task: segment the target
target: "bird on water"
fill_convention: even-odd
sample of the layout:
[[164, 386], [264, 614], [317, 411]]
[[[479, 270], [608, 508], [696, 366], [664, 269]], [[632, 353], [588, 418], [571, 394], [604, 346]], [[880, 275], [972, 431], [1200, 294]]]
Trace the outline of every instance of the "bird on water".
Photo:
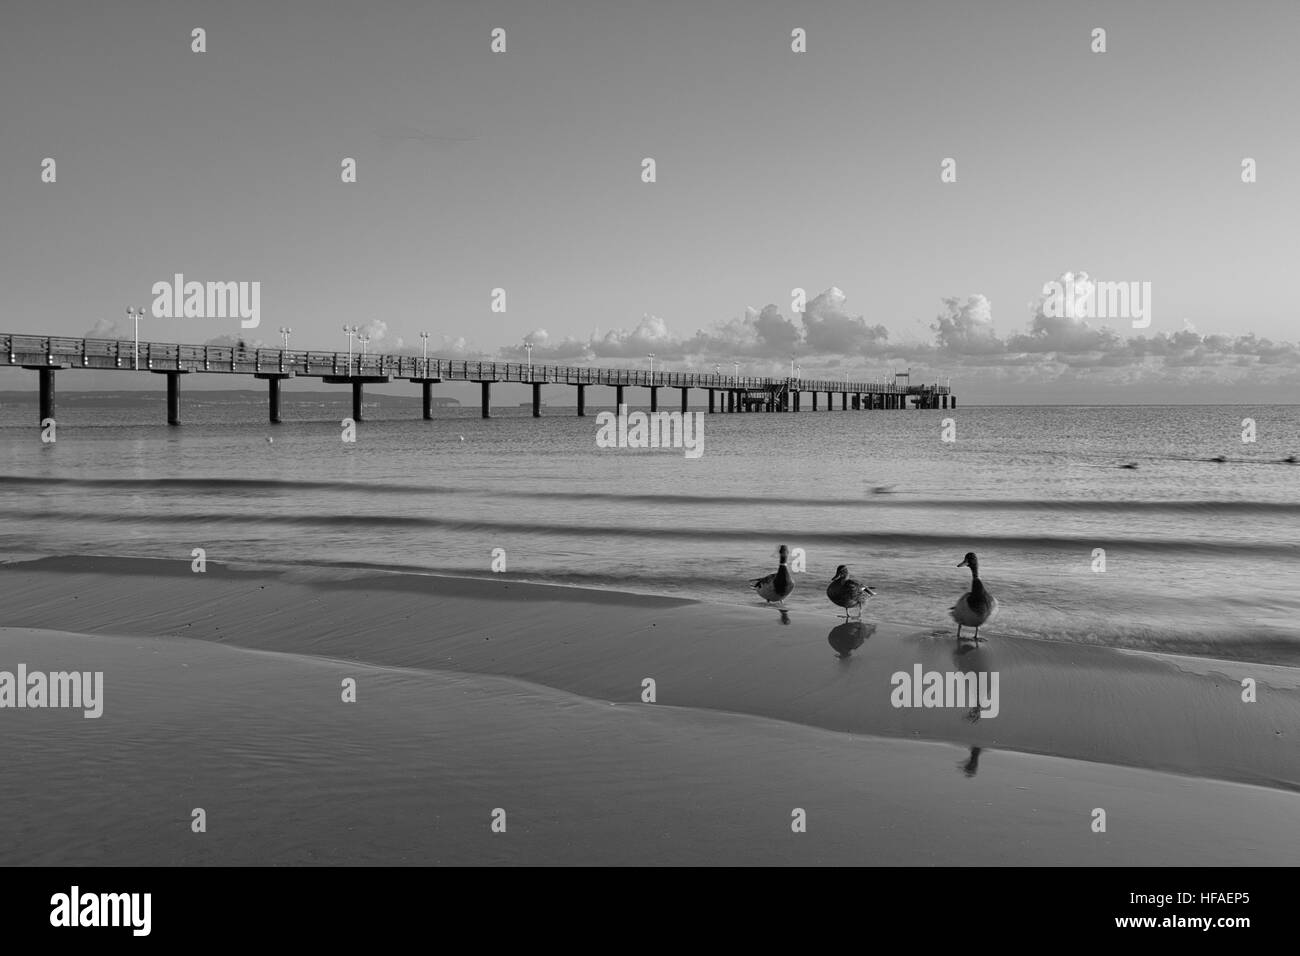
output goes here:
[[834, 604], [845, 609], [845, 621], [849, 618], [848, 610], [856, 606], [859, 610], [859, 615], [867, 597], [875, 596], [875, 590], [849, 577], [849, 571], [846, 565], [839, 565], [834, 577], [826, 589], [827, 596]]
[[975, 553], [969, 552], [957, 567], [969, 567], [972, 577], [971, 589], [960, 597], [955, 605], [950, 608], [951, 617], [958, 623], [958, 640], [962, 638], [962, 628], [967, 626], [975, 628], [975, 642], [979, 642], [978, 632], [981, 625], [985, 624], [996, 612], [998, 608], [997, 601], [984, 585], [979, 576], [979, 563]]
[[784, 544], [779, 547], [779, 566], [777, 571], [764, 577], [753, 579], [749, 585], [768, 603], [784, 601], [794, 589], [794, 580], [787, 567], [788, 549]]

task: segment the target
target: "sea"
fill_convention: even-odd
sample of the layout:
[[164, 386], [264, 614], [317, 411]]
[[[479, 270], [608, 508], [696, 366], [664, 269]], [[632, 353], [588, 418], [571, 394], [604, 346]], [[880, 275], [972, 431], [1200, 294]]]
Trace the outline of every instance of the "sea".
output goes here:
[[601, 406], [588, 405], [586, 418], [552, 403], [539, 420], [512, 402], [482, 420], [476, 407], [438, 407], [432, 421], [421, 420], [418, 404], [374, 393], [350, 443], [341, 420], [351, 409], [342, 389], [336, 402], [284, 396], [282, 424], [268, 424], [264, 396], [250, 391], [183, 402], [183, 425], [169, 428], [157, 393], [97, 402], [92, 395], [61, 396], [55, 442], [42, 442], [32, 396], [0, 403], [0, 561], [75, 554], [168, 558], [189, 563], [198, 547], [209, 561], [242, 566], [341, 566], [525, 581], [672, 596], [740, 607], [759, 605], [748, 581], [776, 570], [778, 546], [789, 546], [797, 569], [789, 614], [834, 616], [824, 590], [839, 564], [877, 591], [864, 616], [941, 634], [956, 631], [947, 610], [971, 583], [963, 556], [977, 552], [982, 578], [1000, 605], [981, 635], [995, 641], [999, 635], [1300, 666], [1300, 406], [976, 406], [939, 410], [716, 414], [703, 417], [703, 453], [598, 446]]

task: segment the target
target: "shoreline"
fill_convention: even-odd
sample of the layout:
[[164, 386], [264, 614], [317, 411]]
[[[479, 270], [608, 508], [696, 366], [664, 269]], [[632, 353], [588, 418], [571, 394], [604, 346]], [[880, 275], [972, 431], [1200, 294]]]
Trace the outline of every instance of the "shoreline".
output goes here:
[[[376, 666], [513, 678], [593, 700], [639, 703], [646, 677], [655, 680], [658, 703], [772, 719], [828, 731], [989, 747], [1300, 791], [1300, 752], [1293, 740], [1300, 723], [1300, 682], [1296, 668], [1050, 641], [994, 637], [974, 648], [911, 626], [865, 620], [871, 634], [845, 659], [833, 647], [861, 636], [833, 613], [792, 612], [784, 626], [774, 609], [550, 584], [359, 569], [208, 564], [203, 575], [190, 571], [190, 560], [57, 557], [0, 565], [0, 588], [9, 593], [4, 625], [132, 637], [180, 637]], [[974, 720], [950, 708], [894, 708], [890, 675], [916, 668], [944, 673], [998, 672], [1002, 699], [997, 718]], [[1240, 682], [1248, 676], [1257, 683], [1257, 703], [1242, 702]]]

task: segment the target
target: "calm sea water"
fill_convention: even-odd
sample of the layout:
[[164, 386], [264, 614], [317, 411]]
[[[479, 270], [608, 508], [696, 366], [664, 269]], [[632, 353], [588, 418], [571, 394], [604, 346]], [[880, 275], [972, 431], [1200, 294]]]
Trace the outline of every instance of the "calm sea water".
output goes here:
[[[472, 408], [441, 409], [435, 422], [420, 421], [418, 409], [376, 395], [354, 445], [339, 440], [346, 401], [285, 403], [285, 424], [268, 426], [261, 396], [185, 403], [183, 427], [167, 429], [157, 395], [137, 407], [110, 409], [79, 403], [61, 404], [57, 443], [41, 444], [31, 402], [0, 407], [0, 553], [7, 558], [84, 553], [189, 559], [200, 546], [212, 561], [367, 565], [475, 575], [490, 574], [494, 548], [504, 549], [510, 577], [753, 605], [746, 579], [775, 570], [778, 544], [803, 549], [807, 561], [790, 602], [791, 614], [833, 615], [823, 589], [840, 563], [879, 592], [867, 615], [940, 632], [955, 630], [945, 613], [970, 580], [956, 565], [973, 549], [1002, 611], [985, 633], [1300, 664], [1300, 467], [1282, 460], [1300, 453], [1300, 407], [1241, 406], [980, 408], [940, 411], [718, 415], [706, 417], [704, 456], [688, 460], [681, 451], [596, 448], [597, 419], [552, 406], [539, 423], [514, 406], [483, 422]], [[1241, 442], [1243, 418], [1256, 421], [1257, 442]], [[956, 441], [941, 441], [943, 418], [955, 419]], [[1105, 571], [1096, 571], [1095, 549], [1105, 551]]]

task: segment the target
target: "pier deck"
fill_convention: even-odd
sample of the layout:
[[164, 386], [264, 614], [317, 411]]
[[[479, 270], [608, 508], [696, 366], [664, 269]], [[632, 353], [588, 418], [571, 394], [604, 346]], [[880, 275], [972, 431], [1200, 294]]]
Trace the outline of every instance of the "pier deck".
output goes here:
[[56, 371], [90, 369], [167, 375], [169, 424], [179, 424], [179, 376], [194, 373], [243, 375], [267, 381], [270, 422], [280, 422], [280, 382], [295, 377], [319, 378], [325, 383], [351, 385], [354, 420], [361, 421], [363, 385], [401, 380], [422, 384], [425, 418], [432, 418], [431, 384], [461, 382], [480, 384], [482, 416], [490, 416], [490, 386], [497, 383], [532, 384], [532, 415], [540, 417], [542, 385], [576, 386], [578, 415], [585, 415], [587, 386], [613, 386], [617, 404], [623, 404], [627, 387], [648, 388], [651, 410], [658, 410], [659, 388], [680, 388], [682, 411], [687, 408], [690, 389], [708, 390], [708, 412], [804, 411], [801, 395], [812, 394], [808, 410], [834, 410], [834, 396], [839, 396], [839, 410], [853, 410], [956, 407], [955, 397], [947, 385], [917, 385], [881, 382], [730, 376], [719, 374], [432, 358], [403, 354], [374, 354], [158, 343], [127, 340], [0, 334], [0, 364], [39, 372], [40, 422], [54, 417]]

